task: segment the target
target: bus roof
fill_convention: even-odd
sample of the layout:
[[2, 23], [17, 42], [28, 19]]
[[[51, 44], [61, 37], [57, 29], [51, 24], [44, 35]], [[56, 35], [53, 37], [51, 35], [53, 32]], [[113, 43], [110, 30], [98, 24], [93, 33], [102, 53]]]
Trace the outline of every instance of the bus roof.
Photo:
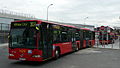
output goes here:
[[92, 31], [90, 29], [86, 28], [80, 28], [80, 29], [85, 30], [89, 30]]
[[11, 23], [18, 22], [22, 22], [33, 21], [42, 21], [40, 20], [16, 20], [18, 21], [14, 21]]
[[21, 22], [34, 21], [43, 22], [53, 24], [60, 25], [68, 27], [80, 29], [80, 28], [77, 27], [72, 25], [61, 24], [54, 22], [45, 21], [39, 20], [17, 20], [19, 21], [14, 21], [11, 23], [17, 22]]

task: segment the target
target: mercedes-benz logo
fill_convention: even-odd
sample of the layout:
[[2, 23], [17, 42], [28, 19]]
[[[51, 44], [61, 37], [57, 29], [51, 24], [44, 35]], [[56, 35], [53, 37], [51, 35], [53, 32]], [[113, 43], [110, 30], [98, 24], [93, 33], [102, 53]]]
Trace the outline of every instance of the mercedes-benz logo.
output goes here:
[[21, 54], [20, 57], [23, 57], [23, 54]]

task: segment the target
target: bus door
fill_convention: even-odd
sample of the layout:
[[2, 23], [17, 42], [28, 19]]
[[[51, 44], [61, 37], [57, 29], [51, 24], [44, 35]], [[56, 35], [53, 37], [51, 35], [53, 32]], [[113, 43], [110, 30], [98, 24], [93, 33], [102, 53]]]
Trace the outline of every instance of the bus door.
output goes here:
[[87, 32], [86, 30], [85, 35], [86, 47], [89, 47], [89, 42], [90, 38], [89, 40], [90, 35], [88, 30]]
[[80, 48], [83, 48], [83, 44], [84, 38], [83, 30], [81, 30], [80, 33]]
[[86, 47], [89, 47], [89, 38], [84, 39], [86, 40]]
[[52, 57], [52, 52], [53, 48], [52, 43], [52, 29], [50, 28], [50, 24], [44, 23], [42, 23], [42, 30], [43, 44], [43, 57], [46, 59]]
[[76, 39], [74, 34], [72, 34], [72, 47], [74, 51], [76, 48]]

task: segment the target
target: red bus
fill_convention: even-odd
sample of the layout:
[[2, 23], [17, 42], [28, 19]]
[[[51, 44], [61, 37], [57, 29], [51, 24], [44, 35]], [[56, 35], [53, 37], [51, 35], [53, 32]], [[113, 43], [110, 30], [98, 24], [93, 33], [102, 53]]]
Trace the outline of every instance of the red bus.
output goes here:
[[83, 38], [82, 33], [83, 35], [83, 30], [74, 26], [58, 24], [39, 20], [25, 20], [21, 21], [16, 21], [11, 23], [11, 28], [9, 36], [9, 59], [19, 60], [26, 61], [43, 61], [47, 60], [51, 58], [55, 58], [55, 59], [59, 58], [60, 55], [70, 52], [79, 50], [83, 46], [81, 41]]
[[111, 32], [114, 30], [110, 27], [106, 26], [102, 26], [97, 28], [97, 32], [99, 32], [98, 37], [100, 45], [101, 44], [109, 44], [114, 43], [114, 40], [116, 39], [114, 39], [116, 35], [114, 34], [116, 33]]
[[114, 38], [115, 35], [110, 33], [106, 33], [108, 34], [100, 34], [99, 37], [99, 43], [102, 44], [113, 44], [115, 39]]

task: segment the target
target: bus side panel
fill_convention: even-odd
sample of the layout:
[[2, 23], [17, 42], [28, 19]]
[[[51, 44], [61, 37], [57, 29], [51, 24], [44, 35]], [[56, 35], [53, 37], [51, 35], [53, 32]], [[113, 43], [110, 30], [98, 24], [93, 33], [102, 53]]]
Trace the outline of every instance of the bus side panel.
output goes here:
[[83, 48], [86, 48], [86, 40], [84, 40], [83, 43]]
[[60, 54], [64, 54], [72, 51], [72, 43], [70, 42], [67, 42], [63, 43], [54, 44], [52, 45], [56, 46], [60, 47]]

